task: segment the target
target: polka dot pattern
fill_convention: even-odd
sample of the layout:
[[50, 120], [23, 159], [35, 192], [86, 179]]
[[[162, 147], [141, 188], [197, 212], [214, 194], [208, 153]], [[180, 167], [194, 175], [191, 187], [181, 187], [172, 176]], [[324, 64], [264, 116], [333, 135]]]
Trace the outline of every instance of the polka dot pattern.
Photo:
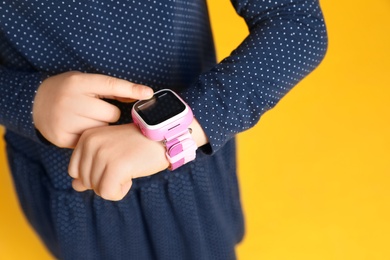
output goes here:
[[[206, 3], [202, 0], [146, 0], [142, 1], [124, 0], [54, 1], [40, 0], [0, 0], [0, 123], [6, 127], [7, 150], [16, 189], [24, 212], [51, 252], [60, 259], [235, 259], [234, 246], [242, 239], [244, 227], [237, 182], [234, 135], [255, 125], [263, 114], [275, 105], [286, 93], [319, 64], [325, 53], [327, 41], [325, 28], [318, 2], [314, 0], [232, 0], [233, 5], [248, 24], [250, 34], [236, 50], [219, 64], [215, 64], [215, 57]], [[176, 89], [189, 104], [209, 137], [210, 145], [198, 153], [196, 160], [172, 172], [165, 171], [149, 177], [136, 179], [129, 194], [120, 202], [105, 201], [90, 192], [77, 193], [71, 189], [71, 180], [66, 171], [72, 150], [57, 148], [47, 143], [35, 131], [31, 114], [34, 96], [43, 78], [70, 70], [105, 74], [152, 86], [156, 90], [163, 88]], [[129, 104], [114, 103], [123, 111], [119, 123], [131, 122]]]
[[[195, 116], [201, 124], [209, 137], [213, 152], [217, 151], [225, 142], [244, 130], [254, 126], [265, 112], [275, 106], [280, 99], [294, 86], [316, 67], [322, 59], [326, 51], [327, 36], [318, 3], [314, 1], [233, 1], [239, 14], [245, 18], [250, 31], [249, 37], [228, 57], [209, 71], [202, 74], [193, 88], [188, 89], [183, 95], [193, 109]], [[301, 16], [300, 12], [307, 13], [307, 16]]]

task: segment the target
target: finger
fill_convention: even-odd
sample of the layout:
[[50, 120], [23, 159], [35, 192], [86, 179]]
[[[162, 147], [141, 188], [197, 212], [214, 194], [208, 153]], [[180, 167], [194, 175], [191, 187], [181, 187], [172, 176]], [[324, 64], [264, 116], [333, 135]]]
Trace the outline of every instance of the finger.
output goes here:
[[94, 74], [90, 82], [90, 94], [97, 94], [101, 97], [108, 97], [106, 98], [115, 97], [119, 97], [135, 99], [146, 99], [151, 98], [153, 94], [153, 90], [149, 87], [144, 85], [138, 84], [133, 83], [126, 80], [121, 79], [104, 75]]
[[68, 173], [70, 176], [71, 177], [75, 179], [78, 179], [80, 175], [79, 172], [79, 168], [81, 153], [81, 149], [82, 144], [80, 142], [75, 148], [72, 153], [68, 167]]
[[88, 145], [83, 145], [83, 148], [80, 157], [80, 159], [78, 167], [79, 174], [78, 178], [87, 189], [91, 189], [93, 188], [91, 182], [90, 183], [91, 178], [91, 174], [94, 174], [91, 172], [93, 161], [93, 155], [92, 151], [88, 149]]
[[79, 192], [82, 192], [88, 190], [83, 184], [81, 180], [77, 179], [75, 179], [72, 181], [72, 185], [73, 189]]
[[120, 177], [119, 179], [117, 175], [109, 175], [107, 169], [106, 169], [101, 179], [99, 188], [98, 189], [101, 197], [107, 200], [116, 201], [123, 199], [123, 197], [127, 194], [126, 189], [129, 190], [131, 186], [131, 181], [126, 182], [127, 186], [125, 187], [121, 184]]
[[73, 137], [72, 141], [76, 141], [77, 142], [72, 144], [76, 145], [78, 140], [83, 132], [89, 129], [108, 125], [108, 122], [102, 121], [96, 119], [88, 118], [81, 116], [76, 117], [67, 123], [65, 130], [69, 132], [68, 134], [73, 134], [78, 136], [78, 138]]
[[63, 148], [71, 148], [71, 149], [75, 147], [80, 137], [80, 134], [74, 133], [65, 133], [59, 134], [53, 133], [47, 134], [43, 131], [39, 133], [47, 140], [51, 143], [58, 147]]
[[91, 166], [91, 170], [90, 181], [92, 187], [98, 195], [100, 195], [99, 188], [100, 188], [100, 184], [103, 174], [105, 170], [105, 159], [107, 159], [103, 157], [104, 155], [100, 156], [95, 156], [95, 160], [93, 162]]
[[76, 146], [78, 141], [80, 137], [80, 134], [74, 133], [68, 133], [65, 138], [58, 142], [57, 146], [63, 148], [68, 148], [72, 149]]
[[135, 99], [127, 98], [118, 97], [114, 97], [112, 98], [123, 103], [132, 103], [138, 100]]
[[53, 130], [44, 128], [40, 132], [46, 139], [55, 145], [62, 148], [71, 148], [71, 149], [75, 148], [81, 135], [84, 131], [89, 129], [108, 125], [109, 121], [103, 121], [86, 117], [80, 115], [75, 117], [70, 120], [58, 123], [61, 127], [54, 132]]
[[121, 113], [120, 109], [114, 105], [100, 99], [87, 97], [89, 98], [88, 99], [80, 104], [77, 104], [79, 107], [78, 111], [82, 111], [78, 113], [80, 116], [100, 121], [104, 122], [111, 123], [118, 121], [119, 118]]

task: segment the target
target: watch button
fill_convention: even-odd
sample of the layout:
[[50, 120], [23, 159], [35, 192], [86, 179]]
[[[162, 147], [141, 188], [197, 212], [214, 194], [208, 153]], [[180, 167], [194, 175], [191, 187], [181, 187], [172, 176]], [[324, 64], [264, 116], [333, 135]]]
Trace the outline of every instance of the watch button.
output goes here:
[[171, 158], [172, 157], [183, 152], [183, 147], [181, 143], [178, 143], [173, 145], [169, 148], [168, 153]]

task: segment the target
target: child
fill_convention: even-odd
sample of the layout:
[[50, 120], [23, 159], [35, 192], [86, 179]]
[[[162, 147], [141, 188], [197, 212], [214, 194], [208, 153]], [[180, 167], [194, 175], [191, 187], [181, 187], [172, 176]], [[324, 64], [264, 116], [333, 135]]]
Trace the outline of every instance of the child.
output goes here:
[[[0, 6], [0, 123], [6, 127], [7, 153], [19, 199], [26, 216], [54, 256], [59, 259], [235, 259], [234, 247], [242, 239], [244, 228], [236, 175], [234, 136], [255, 125], [263, 113], [273, 106], [295, 85], [319, 64], [325, 54], [327, 42], [326, 31], [318, 1], [277, 0], [233, 0], [233, 5], [248, 24], [250, 34], [232, 54], [220, 63], [216, 65], [207, 7], [204, 1], [172, 0], [153, 1], [103, 0], [49, 2], [41, 0], [3, 1]], [[131, 120], [132, 100], [150, 98], [153, 90], [174, 89], [193, 111], [195, 118], [191, 124], [192, 136], [198, 147], [196, 159], [172, 171], [166, 170], [170, 163], [165, 154], [165, 147], [159, 142], [146, 138]]]

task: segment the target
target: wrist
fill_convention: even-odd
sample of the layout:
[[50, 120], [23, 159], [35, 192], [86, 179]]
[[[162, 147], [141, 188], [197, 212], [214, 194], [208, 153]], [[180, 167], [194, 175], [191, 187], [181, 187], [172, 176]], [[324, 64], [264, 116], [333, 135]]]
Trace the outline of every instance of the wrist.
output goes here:
[[189, 127], [192, 131], [192, 137], [194, 140], [198, 148], [208, 143], [208, 138], [205, 133], [202, 127], [196, 118], [195, 117]]
[[138, 126], [143, 134], [150, 139], [157, 141], [164, 141], [166, 149], [166, 156], [170, 164], [170, 169], [173, 170], [195, 159], [197, 148], [207, 143], [207, 138], [202, 128], [199, 123], [194, 117], [191, 108], [175, 93], [168, 89], [156, 91], [152, 99], [146, 100], [142, 100], [135, 103], [132, 110], [132, 115], [134, 123]]

